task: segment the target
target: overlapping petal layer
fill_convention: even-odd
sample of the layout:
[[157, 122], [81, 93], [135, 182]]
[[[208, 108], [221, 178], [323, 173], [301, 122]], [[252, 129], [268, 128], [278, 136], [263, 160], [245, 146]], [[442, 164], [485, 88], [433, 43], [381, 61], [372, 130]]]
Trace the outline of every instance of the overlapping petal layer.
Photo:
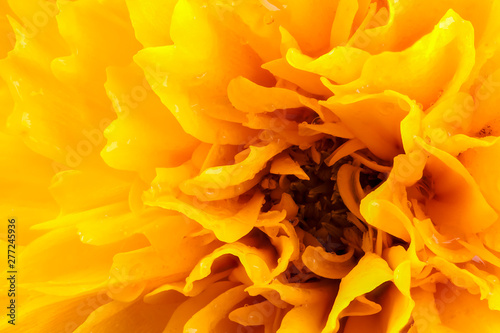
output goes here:
[[345, 0], [333, 1], [69, 0], [9, 1], [0, 4], [0, 145], [2, 149], [1, 216], [17, 219], [18, 311], [14, 327], [3, 314], [0, 331], [27, 332], [297, 332], [497, 332], [500, 326], [500, 143], [500, 66], [499, 35], [500, 1], [395, 1]]

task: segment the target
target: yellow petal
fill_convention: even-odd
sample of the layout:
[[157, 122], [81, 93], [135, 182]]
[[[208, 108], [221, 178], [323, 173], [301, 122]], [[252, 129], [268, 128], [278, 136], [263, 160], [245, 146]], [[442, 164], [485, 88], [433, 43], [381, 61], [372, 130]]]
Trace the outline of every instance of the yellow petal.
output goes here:
[[[82, 243], [75, 228], [70, 227], [52, 231], [34, 241], [27, 246], [20, 256], [18, 268], [28, 274], [22, 283], [33, 290], [38, 290], [47, 294], [64, 296], [77, 295], [103, 287], [108, 279], [110, 269], [114, 255], [120, 251], [129, 251], [145, 245], [144, 239], [131, 239], [105, 246], [95, 246]], [[92, 266], [88, 267], [81, 265], [81, 262], [93, 262]], [[48, 260], [53, 262], [55, 266], [48, 264]], [[75, 261], [75, 257], [80, 259]]]
[[48, 190], [52, 177], [58, 171], [53, 169], [53, 164], [50, 160], [35, 153], [28, 149], [21, 139], [0, 132], [0, 148], [2, 152], [0, 159], [1, 170], [0, 175], [0, 181], [4, 190], [0, 191], [0, 213], [7, 218], [17, 218], [18, 222], [16, 226], [18, 235], [24, 235], [15, 241], [18, 246], [26, 245], [42, 234], [38, 231], [29, 230], [33, 225], [56, 217], [59, 212], [56, 202]]
[[226, 166], [214, 167], [205, 170], [198, 176], [188, 180], [180, 185], [181, 190], [187, 194], [200, 196], [201, 199], [210, 199], [210, 191], [218, 192], [218, 190], [237, 185], [254, 178], [256, 174], [260, 172], [266, 165], [271, 158], [286, 148], [285, 142], [273, 142], [266, 146], [260, 147], [250, 146], [249, 153], [247, 158], [240, 162]]
[[358, 1], [340, 0], [338, 3], [337, 11], [332, 26], [331, 31], [330, 42], [330, 46], [342, 45], [347, 42], [352, 30], [353, 21], [357, 11], [358, 11]]
[[282, 283], [277, 279], [268, 284], [257, 284], [247, 287], [246, 291], [252, 296], [261, 295], [265, 297], [274, 304], [280, 304], [280, 301], [296, 306], [318, 303], [324, 301], [324, 295], [332, 295], [337, 288], [337, 283], [332, 283], [328, 281], [314, 282], [305, 284], [295, 283], [290, 283], [286, 284]]
[[385, 261], [373, 253], [368, 253], [363, 257], [347, 276], [342, 279], [340, 286], [339, 291], [332, 309], [329, 315], [327, 323], [322, 332], [337, 332], [339, 328], [339, 321], [343, 316], [342, 311], [357, 297], [365, 294], [371, 291], [383, 283], [393, 278], [393, 273], [390, 269]]
[[[361, 78], [349, 84], [342, 86], [336, 86], [327, 82], [326, 78], [323, 81], [334, 94], [353, 93], [357, 91], [367, 93], [376, 93], [391, 89], [408, 96], [423, 104], [424, 109], [430, 106], [441, 96], [457, 92], [468, 76], [472, 68], [474, 61], [473, 28], [470, 22], [465, 21], [457, 14], [453, 10], [449, 10], [435, 27], [431, 33], [423, 37], [410, 47], [400, 52], [387, 52], [376, 55], [367, 60], [362, 72]], [[436, 71], [440, 73], [439, 79], [435, 75]]]
[[286, 55], [286, 59], [290, 65], [297, 69], [308, 72], [317, 74], [327, 78], [339, 84], [345, 84], [359, 78], [361, 74], [363, 66], [369, 57], [368, 52], [353, 48], [339, 46], [334, 48], [329, 52], [315, 59], [303, 54], [298, 50], [293, 48], [289, 49]]
[[[239, 125], [244, 119], [244, 114], [233, 107], [227, 97], [227, 86], [230, 80], [239, 76], [244, 76], [256, 83], [263, 84], [273, 80], [266, 72], [260, 69], [260, 59], [250, 47], [239, 43], [239, 37], [211, 19], [211, 13], [206, 6], [200, 7], [183, 0], [177, 2], [172, 15], [171, 36], [176, 45], [143, 49], [133, 58], [145, 72], [148, 80], [153, 89], [177, 119], [185, 131], [204, 142], [234, 144], [243, 144], [256, 133]], [[191, 29], [185, 30], [187, 24]]]
[[[141, 171], [148, 168], [176, 166], [189, 159], [198, 141], [189, 135], [185, 133], [174, 117], [162, 103], [148, 84], [142, 71], [136, 64], [131, 64], [126, 69], [107, 67], [107, 80], [105, 87], [108, 95], [113, 102], [118, 117], [106, 130], [104, 134], [107, 141], [107, 145], [100, 154], [109, 166], [119, 169]], [[132, 157], [142, 155], [141, 160]], [[97, 137], [98, 133], [92, 133]]]
[[336, 13], [338, 1], [328, 1], [322, 0], [312, 3], [295, 0], [284, 2], [280, 1], [276, 6], [278, 10], [275, 15], [278, 21], [291, 35], [295, 37], [301, 49], [307, 54], [313, 55], [327, 50], [330, 46], [330, 37], [329, 33], [331, 29]]
[[281, 58], [281, 59], [272, 60], [262, 65], [262, 67], [270, 72], [275, 76], [284, 79], [293, 83], [305, 90], [316, 95], [320, 95], [331, 96], [332, 94], [322, 83], [319, 76], [316, 74], [294, 68], [292, 65], [290, 65], [286, 59]]
[[135, 36], [140, 43], [145, 47], [158, 46], [171, 44], [171, 39], [169, 34], [171, 18], [173, 9], [177, 1], [173, 0], [166, 1], [150, 1], [147, 3], [137, 0], [125, 0], [130, 14], [130, 18], [135, 32]]
[[306, 135], [310, 132], [314, 133], [314, 134], [318, 133], [322, 133], [337, 137], [351, 139], [355, 137], [346, 127], [343, 123], [332, 123], [316, 124], [300, 123], [299, 126], [299, 134]]
[[100, 307], [89, 315], [86, 321], [75, 330], [74, 333], [93, 332], [102, 332], [118, 330], [125, 331], [129, 330], [138, 331], [156, 332], [161, 333], [176, 308], [184, 299], [167, 300], [153, 304], [149, 304], [139, 300], [134, 302], [128, 303], [113, 301]]
[[227, 317], [231, 309], [238, 303], [244, 300], [248, 295], [244, 292], [245, 286], [241, 285], [228, 290], [214, 299], [202, 309], [193, 315], [185, 324], [183, 332], [187, 333], [192, 332], [208, 333], [213, 332], [218, 323], [224, 318]]
[[258, 113], [265, 112], [271, 112], [280, 109], [298, 108], [304, 106], [299, 99], [299, 94], [294, 91], [282, 88], [274, 87], [266, 87], [260, 86], [243, 77], [239, 77], [232, 80], [229, 84], [227, 89], [228, 97], [235, 108], [241, 111]]
[[430, 0], [422, 1], [418, 3], [408, 2], [402, 2], [395, 0], [390, 0], [388, 3], [388, 11], [384, 8], [379, 11], [384, 13], [375, 18], [372, 25], [379, 25], [374, 28], [369, 29], [362, 34], [354, 45], [365, 49], [371, 53], [379, 53], [385, 50], [394, 51], [404, 50], [412, 45], [430, 31], [433, 27], [447, 11], [451, 8], [466, 20], [471, 21], [474, 28], [474, 39], [477, 46], [481, 41], [487, 26], [491, 24], [494, 26], [494, 20], [489, 19], [497, 12], [491, 10], [495, 1], [487, 1], [473, 6], [468, 0], [446, 0], [437, 2]]
[[276, 332], [279, 333], [292, 333], [296, 332], [311, 333], [315, 333], [320, 331], [324, 324], [327, 313], [327, 307], [326, 305], [327, 301], [300, 306], [297, 306], [290, 310], [284, 317], [279, 328]]
[[210, 212], [202, 205], [191, 205], [191, 204], [172, 197], [161, 197], [157, 199], [146, 199], [145, 203], [152, 206], [156, 206], [177, 211], [183, 214], [199, 223], [204, 227], [214, 232], [218, 239], [227, 242], [233, 242], [250, 232], [257, 220], [263, 201], [263, 195], [257, 192], [252, 199], [237, 212], [228, 211], [220, 208]]
[[[101, 291], [70, 298], [51, 295], [28, 300], [18, 300], [23, 302], [23, 306], [17, 308], [15, 327], [5, 320], [0, 323], [0, 330], [11, 332], [23, 332], [56, 331], [69, 331], [73, 332], [87, 319], [88, 315], [101, 306], [105, 306], [111, 300], [104, 292]], [[19, 290], [22, 292], [28, 292], [27, 290]], [[11, 320], [8, 316], [4, 318]], [[29, 292], [32, 296], [35, 293]]]

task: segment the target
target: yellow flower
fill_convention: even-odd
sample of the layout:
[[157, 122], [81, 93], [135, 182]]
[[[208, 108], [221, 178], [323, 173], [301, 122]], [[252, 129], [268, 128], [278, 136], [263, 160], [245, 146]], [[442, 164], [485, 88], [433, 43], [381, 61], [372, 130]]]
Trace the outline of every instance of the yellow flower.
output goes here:
[[3, 284], [1, 332], [311, 332], [500, 332], [500, 111], [500, 1], [338, 0], [334, 1], [264, 0], [215, 1], [189, 0], [9, 0], [0, 4], [0, 145], [2, 149], [2, 245], [14, 257], [4, 265], [7, 276]]

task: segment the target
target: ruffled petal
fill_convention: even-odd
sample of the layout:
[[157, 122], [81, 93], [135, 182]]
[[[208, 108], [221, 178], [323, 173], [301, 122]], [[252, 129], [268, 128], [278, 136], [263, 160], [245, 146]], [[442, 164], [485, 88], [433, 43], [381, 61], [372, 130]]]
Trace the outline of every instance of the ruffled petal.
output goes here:
[[181, 191], [189, 195], [195, 195], [204, 200], [217, 199], [209, 193], [230, 187], [236, 186], [252, 179], [261, 171], [274, 156], [287, 147], [286, 143], [282, 142], [273, 142], [266, 146], [260, 147], [251, 146], [247, 157], [240, 162], [226, 166], [214, 167], [204, 170], [201, 174], [180, 184]]
[[429, 201], [426, 206], [429, 215], [435, 224], [444, 228], [458, 229], [462, 232], [469, 232], [473, 233], [481, 231], [495, 222], [498, 217], [497, 213], [493, 209], [487, 202], [481, 193], [477, 185], [469, 173], [461, 163], [450, 155], [426, 144], [421, 141], [419, 143], [431, 156], [428, 161], [426, 167], [432, 178], [434, 196]]
[[301, 258], [305, 266], [308, 268], [314, 273], [320, 276], [331, 279], [340, 279], [346, 276], [355, 266], [354, 257], [353, 259], [354, 250], [352, 249], [345, 254], [339, 255], [328, 253], [321, 247], [308, 246], [303, 253]]
[[[117, 169], [139, 171], [144, 173], [148, 168], [176, 166], [189, 159], [198, 141], [184, 132], [173, 116], [154, 93], [145, 78], [144, 74], [136, 64], [132, 64], [125, 68], [107, 67], [107, 81], [105, 85], [108, 96], [113, 102], [118, 119], [114, 120], [104, 133], [107, 143], [101, 154], [107, 164]], [[98, 138], [99, 133], [91, 133], [94, 137]], [[132, 158], [141, 154], [141, 159]]]
[[[431, 105], [440, 97], [457, 92], [469, 75], [474, 62], [473, 28], [470, 22], [464, 20], [451, 9], [443, 17], [431, 33], [423, 37], [406, 50], [399, 52], [387, 52], [372, 56], [366, 62], [360, 78], [346, 85], [337, 86], [330, 83], [326, 79], [322, 80], [334, 94], [340, 94], [360, 92], [367, 93], [376, 93], [391, 89], [406, 95], [422, 104], [425, 109]], [[437, 70], [442, 74], [437, 79], [434, 74]]]
[[355, 137], [366, 145], [370, 151], [379, 157], [386, 160], [390, 160], [395, 156], [403, 151], [402, 141], [399, 127], [402, 120], [407, 114], [410, 109], [416, 107], [415, 103], [407, 97], [392, 91], [387, 91], [383, 93], [374, 95], [366, 95], [362, 94], [354, 95], [344, 95], [340, 97], [335, 96], [320, 104], [327, 107], [335, 114], [339, 117], [342, 122]]
[[[199, 7], [186, 1], [178, 1], [174, 9], [171, 25], [171, 36], [176, 46], [153, 47], [142, 50], [133, 58], [145, 72], [148, 81], [154, 90], [176, 118], [185, 131], [204, 142], [234, 144], [243, 144], [256, 133], [240, 125], [244, 115], [230, 104], [226, 91], [230, 80], [239, 76], [244, 76], [256, 83], [262, 84], [273, 80], [264, 71], [259, 69], [260, 59], [251, 48], [238, 42], [238, 36], [230, 32], [226, 28], [214, 21], [208, 7]], [[186, 25], [191, 26], [189, 30], [184, 29]]]
[[385, 261], [373, 253], [368, 253], [363, 257], [347, 276], [343, 278], [339, 288], [339, 291], [332, 309], [329, 315], [327, 323], [322, 332], [337, 332], [339, 329], [339, 321], [343, 316], [343, 311], [355, 298], [371, 291], [386, 281], [390, 281], [393, 277], [393, 273]]

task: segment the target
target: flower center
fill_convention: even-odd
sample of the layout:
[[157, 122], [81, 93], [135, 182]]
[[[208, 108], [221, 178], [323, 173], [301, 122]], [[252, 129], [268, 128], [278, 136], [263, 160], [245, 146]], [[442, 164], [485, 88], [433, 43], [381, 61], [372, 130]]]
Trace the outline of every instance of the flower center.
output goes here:
[[[350, 246], [360, 251], [362, 242], [363, 234], [366, 230], [364, 223], [351, 213], [342, 200], [337, 182], [337, 174], [342, 164], [353, 164], [353, 159], [349, 156], [342, 158], [332, 165], [328, 165], [327, 160], [346, 140], [340, 138], [320, 140], [312, 147], [302, 151], [298, 146], [291, 147], [283, 153], [288, 155], [300, 165], [309, 179], [301, 179], [294, 175], [275, 175], [271, 174], [261, 182], [261, 187], [266, 196], [266, 201], [263, 210], [267, 211], [275, 207], [283, 208], [296, 211], [295, 216], [289, 220], [315, 237], [323, 246], [328, 253], [344, 254]], [[383, 176], [373, 170], [363, 169], [360, 175], [360, 183], [365, 188], [373, 188], [382, 182]], [[295, 205], [276, 206], [282, 201], [283, 193], [289, 194]]]

